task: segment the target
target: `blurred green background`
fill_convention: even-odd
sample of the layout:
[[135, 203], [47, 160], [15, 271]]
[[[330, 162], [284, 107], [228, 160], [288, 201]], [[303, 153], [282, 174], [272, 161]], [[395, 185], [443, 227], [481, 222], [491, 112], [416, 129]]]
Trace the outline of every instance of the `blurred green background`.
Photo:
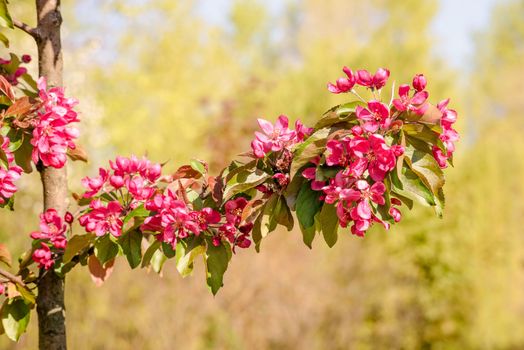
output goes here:
[[[336, 0], [241, 1], [227, 0], [72, 0], [63, 2], [64, 19], [65, 79], [68, 94], [81, 99], [83, 144], [90, 151], [90, 164], [70, 164], [71, 191], [80, 191], [79, 180], [118, 154], [145, 154], [172, 170], [193, 157], [209, 160], [215, 171], [248, 147], [259, 116], [272, 120], [282, 113], [312, 124], [323, 111], [347, 97], [330, 95], [325, 88], [326, 82], [340, 76], [343, 64], [355, 69], [388, 67], [397, 83], [410, 81], [414, 73], [425, 73], [433, 103], [449, 96], [460, 117], [457, 127], [462, 135], [453, 167], [447, 171], [445, 219], [437, 219], [430, 209], [403, 210], [404, 220], [387, 232], [377, 227], [362, 239], [343, 233], [336, 246], [330, 249], [318, 238], [312, 251], [302, 244], [299, 231], [272, 233], [262, 244], [262, 252], [242, 251], [235, 256], [225, 277], [225, 287], [214, 298], [205, 285], [202, 266], [197, 267], [192, 277], [182, 280], [168, 261], [162, 278], [142, 270], [132, 271], [120, 260], [110, 280], [100, 288], [95, 287], [85, 269], [76, 269], [66, 281], [68, 341], [71, 349], [524, 349], [524, 105], [524, 1]], [[37, 228], [41, 191], [37, 173], [22, 179], [15, 212], [0, 211], [0, 239], [19, 253], [29, 244], [28, 233]], [[29, 332], [18, 345], [0, 337], [1, 349], [33, 349], [37, 343], [36, 317], [32, 318]], [[11, 4], [16, 16], [34, 24], [33, 1], [23, 0]], [[35, 54], [32, 41], [18, 33], [13, 46], [18, 53]]]

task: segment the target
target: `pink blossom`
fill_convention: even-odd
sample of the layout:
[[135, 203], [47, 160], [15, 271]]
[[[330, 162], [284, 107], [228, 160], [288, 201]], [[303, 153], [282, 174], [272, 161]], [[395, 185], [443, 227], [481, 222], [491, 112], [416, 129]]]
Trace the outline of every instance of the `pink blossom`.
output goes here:
[[289, 129], [288, 126], [288, 118], [282, 114], [277, 120], [274, 126], [269, 122], [262, 119], [258, 119], [258, 122], [263, 132], [255, 132], [255, 139], [251, 144], [256, 156], [260, 158], [264, 157], [266, 153], [273, 151], [274, 152], [281, 150], [294, 140], [296, 137], [296, 132]]
[[422, 91], [426, 88], [427, 82], [427, 81], [424, 75], [422, 74], [416, 74], [413, 79], [412, 84], [413, 88], [418, 92]]
[[0, 204], [4, 204], [8, 199], [12, 197], [17, 190], [15, 183], [21, 176], [22, 170], [19, 166], [11, 166], [8, 171], [3, 168], [0, 168]]
[[217, 217], [211, 212], [198, 214], [191, 211], [183, 201], [178, 199], [175, 193], [169, 189], [163, 194], [157, 194], [147, 201], [145, 207], [149, 210], [153, 211], [153, 215], [146, 218], [140, 229], [144, 232], [159, 232], [156, 238], [169, 244], [175, 249], [178, 240], [186, 238], [191, 234], [199, 235], [201, 231], [201, 227], [202, 223], [200, 219], [205, 217], [213, 221]]
[[123, 223], [122, 219], [123, 213], [121, 204], [117, 201], [112, 201], [105, 205], [98, 199], [91, 201], [89, 207], [90, 211], [79, 218], [80, 225], [84, 227], [87, 232], [94, 232], [98, 236], [102, 236], [109, 233], [118, 238], [122, 233], [122, 229]]
[[41, 248], [35, 250], [32, 255], [32, 259], [37, 263], [39, 268], [43, 268], [46, 270], [50, 269], [54, 264], [54, 262], [52, 258], [52, 254], [50, 249], [47, 245], [42, 242], [41, 244]]
[[207, 207], [199, 211], [190, 213], [193, 220], [197, 222], [201, 231], [204, 231], [208, 229], [209, 225], [216, 224], [220, 222], [221, 218], [220, 214], [216, 211], [211, 208]]
[[24, 67], [18, 67], [15, 72], [14, 74], [15, 78], [17, 78], [27, 73], [27, 69]]
[[451, 154], [447, 152], [443, 152], [438, 146], [434, 145], [433, 147], [432, 145], [432, 152], [435, 159], [441, 168], [446, 168], [447, 166], [447, 161]]
[[379, 68], [373, 76], [366, 70], [358, 70], [356, 74], [356, 83], [363, 86], [378, 90], [382, 88], [386, 83], [390, 75], [390, 71], [383, 68]]
[[366, 130], [365, 131], [374, 133], [380, 128], [387, 129], [391, 123], [391, 119], [389, 115], [389, 111], [388, 107], [384, 104], [378, 101], [373, 100], [368, 103], [368, 109], [358, 106], [355, 111], [357, 118], [363, 122], [362, 129]]
[[245, 198], [239, 197], [233, 200], [229, 200], [224, 206], [226, 211], [225, 215], [227, 222], [232, 224], [236, 226], [240, 224], [243, 210], [246, 206], [248, 202]]
[[350, 69], [344, 66], [343, 70], [344, 72], [347, 76], [347, 78], [338, 78], [335, 84], [329, 83], [328, 84], [328, 90], [332, 93], [336, 94], [343, 93], [350, 91], [353, 87], [355, 85], [356, 81], [355, 77]]
[[76, 147], [74, 141], [78, 136], [78, 131], [70, 126], [70, 124], [79, 121], [77, 114], [73, 109], [78, 102], [77, 100], [70, 98], [65, 98], [63, 89], [59, 87], [54, 87], [47, 90], [47, 84], [45, 78], [41, 77], [38, 81], [39, 96], [42, 102], [41, 107], [38, 111], [39, 120], [37, 125], [33, 131], [33, 137], [30, 142], [33, 145], [32, 158], [35, 165], [40, 160], [44, 166], [49, 166], [57, 168], [63, 167], [67, 159], [66, 154], [68, 148], [73, 149]]
[[88, 190], [83, 195], [86, 199], [95, 196], [102, 188], [106, 182], [108, 178], [108, 171], [103, 168], [99, 168], [99, 176], [91, 178], [90, 177], [86, 177], [81, 180], [82, 185]]
[[67, 226], [62, 218], [55, 209], [49, 209], [40, 215], [40, 230], [35, 232], [31, 233], [31, 238], [36, 240], [38, 239], [49, 240], [54, 247], [58, 249], [65, 249], [67, 242], [66, 234]]
[[313, 129], [305, 127], [299, 120], [295, 122], [295, 130], [288, 129], [289, 121], [287, 117], [281, 114], [274, 125], [267, 121], [262, 119], [258, 119], [258, 122], [263, 132], [255, 132], [255, 138], [252, 142], [251, 145], [253, 152], [257, 158], [263, 158], [268, 152], [275, 152], [286, 149], [288, 150], [294, 145], [302, 141], [313, 132]]
[[427, 91], [419, 91], [415, 93], [413, 97], [410, 97], [409, 94], [410, 89], [409, 85], [404, 84], [404, 85], [399, 86], [399, 98], [393, 100], [393, 104], [398, 111], [406, 111], [406, 110], [415, 112], [416, 114], [423, 115], [428, 107], [426, 101], [428, 97]]

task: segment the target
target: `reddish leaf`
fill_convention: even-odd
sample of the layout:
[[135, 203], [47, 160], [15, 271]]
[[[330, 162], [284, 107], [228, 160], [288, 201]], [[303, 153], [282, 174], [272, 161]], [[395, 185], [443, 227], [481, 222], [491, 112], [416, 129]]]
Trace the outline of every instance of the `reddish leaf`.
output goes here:
[[7, 115], [21, 117], [19, 116], [24, 116], [30, 112], [33, 107], [33, 106], [30, 102], [28, 97], [26, 96], [25, 96], [17, 100], [7, 109], [6, 114]]
[[88, 161], [88, 157], [87, 153], [81, 146], [77, 145], [75, 145], [77, 146], [73, 149], [68, 148], [67, 153], [67, 155], [74, 161], [78, 161], [76, 160], [82, 161], [87, 163]]
[[198, 171], [194, 169], [189, 165], [182, 165], [173, 175], [173, 180], [176, 180], [184, 178], [198, 178], [202, 176]]
[[107, 261], [104, 267], [94, 255], [90, 255], [88, 259], [88, 268], [90, 272], [91, 278], [97, 287], [99, 287], [108, 279], [111, 274], [113, 270], [114, 263], [114, 259]]
[[435, 106], [431, 104], [428, 104], [428, 107], [426, 111], [423, 116], [418, 120], [423, 123], [433, 124], [437, 124], [441, 118], [442, 114], [439, 109]]
[[16, 100], [15, 99], [15, 97], [13, 89], [11, 85], [4, 77], [0, 75], [0, 92], [10, 99], [12, 101]]

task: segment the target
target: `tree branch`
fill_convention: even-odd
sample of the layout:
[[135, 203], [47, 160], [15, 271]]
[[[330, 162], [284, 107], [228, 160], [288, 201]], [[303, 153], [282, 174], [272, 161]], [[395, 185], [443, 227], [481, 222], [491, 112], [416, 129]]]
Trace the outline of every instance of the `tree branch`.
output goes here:
[[28, 25], [27, 24], [16, 19], [13, 19], [13, 24], [15, 27], [20, 29], [30, 35], [34, 38], [36, 39], [38, 36], [38, 32], [37, 28], [34, 28]]
[[25, 286], [25, 284], [19, 276], [16, 276], [2, 269], [0, 269], [0, 276], [2, 276], [8, 279], [9, 281], [20, 284], [20, 285]]

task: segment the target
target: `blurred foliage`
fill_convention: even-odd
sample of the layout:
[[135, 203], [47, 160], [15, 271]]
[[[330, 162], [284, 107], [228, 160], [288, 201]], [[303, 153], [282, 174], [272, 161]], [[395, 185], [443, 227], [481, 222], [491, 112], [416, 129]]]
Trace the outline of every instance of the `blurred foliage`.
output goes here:
[[[299, 232], [275, 232], [263, 243], [260, 255], [248, 250], [236, 255], [225, 278], [225, 286], [214, 299], [205, 287], [203, 268], [197, 265], [194, 276], [183, 281], [168, 263], [162, 279], [142, 271], [130, 271], [123, 262], [103, 288], [94, 288], [86, 271], [75, 270], [67, 282], [68, 337], [71, 348], [110, 349], [304, 349], [514, 349], [524, 348], [524, 203], [524, 128], [523, 109], [524, 3], [520, 0], [500, 3], [487, 30], [477, 35], [477, 52], [470, 72], [455, 72], [431, 54], [435, 41], [428, 29], [439, 4], [435, 1], [351, 0], [316, 0], [288, 1], [279, 15], [270, 14], [262, 1], [235, 1], [227, 25], [215, 26], [198, 16], [199, 1], [152, 0], [148, 1], [94, 0], [65, 4], [66, 79], [68, 92], [82, 100], [84, 144], [90, 149], [92, 164], [71, 167], [71, 189], [78, 189], [78, 178], [118, 154], [147, 154], [156, 161], [169, 161], [169, 170], [193, 157], [209, 159], [215, 170], [247, 148], [258, 117], [276, 118], [281, 112], [310, 124], [328, 107], [343, 98], [326, 93], [325, 82], [339, 76], [342, 65], [373, 70], [381, 66], [390, 67], [398, 83], [410, 80], [413, 73], [425, 72], [434, 101], [450, 96], [461, 118], [458, 127], [463, 136], [446, 186], [447, 204], [443, 221], [435, 218], [429, 210], [404, 211], [403, 222], [387, 233], [378, 228], [362, 239], [346, 234], [332, 250], [317, 241], [312, 252], [302, 244]], [[39, 203], [38, 175], [32, 175], [17, 204], [18, 213], [1, 213], [0, 239], [22, 251], [29, 232], [36, 226]], [[0, 348], [36, 348], [36, 332], [34, 319], [31, 330], [18, 346], [0, 339]], [[96, 9], [96, 15], [84, 16], [86, 9]]]

